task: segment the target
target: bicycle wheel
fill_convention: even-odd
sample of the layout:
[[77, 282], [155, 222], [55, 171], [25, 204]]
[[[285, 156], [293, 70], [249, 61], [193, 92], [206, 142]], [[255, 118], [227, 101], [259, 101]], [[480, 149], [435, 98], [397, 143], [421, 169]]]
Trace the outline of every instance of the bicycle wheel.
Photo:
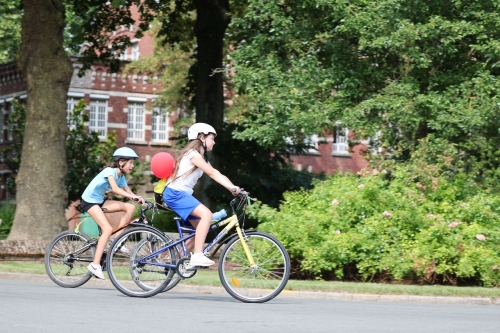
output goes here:
[[[146, 291], [154, 289], [147, 284], [145, 282], [138, 278], [138, 271], [129, 266], [130, 273], [134, 282], [141, 288]], [[160, 292], [165, 292], [175, 287], [181, 280], [179, 276], [174, 273], [170, 281], [166, 287]], [[139, 251], [144, 248], [145, 243], [149, 241], [147, 239], [143, 239], [134, 250], [131, 257], [136, 257], [139, 255]], [[162, 243], [161, 245], [159, 240], [156, 244], [153, 244], [152, 253], [158, 250], [173, 242], [173, 241], [169, 236], [165, 235], [170, 242], [167, 244]], [[171, 253], [175, 253], [173, 258], [175, 263], [180, 257], [174, 248]]]
[[82, 233], [77, 233], [71, 230], [68, 230], [57, 235], [52, 241], [46, 249], [44, 261], [46, 271], [51, 280], [61, 287], [72, 288], [78, 287], [86, 283], [92, 276], [86, 266], [93, 261], [95, 250], [95, 245], [88, 245], [92, 240], [90, 237]]
[[[178, 274], [175, 273], [175, 270], [174, 273], [170, 281], [166, 287], [162, 290], [162, 292], [166, 292], [172, 289], [179, 284], [182, 279], [181, 278]], [[177, 245], [177, 246], [173, 248], [175, 263], [182, 257], [181, 253], [178, 247], [180, 245]]]
[[[108, 274], [111, 282], [119, 291], [128, 296], [135, 297], [148, 297], [153, 296], [160, 292], [167, 286], [171, 279], [175, 270], [161, 265], [173, 265], [173, 254], [171, 248], [148, 259], [142, 259], [152, 254], [165, 246], [172, 241], [160, 231], [147, 227], [135, 227], [128, 230], [114, 240], [110, 247], [106, 260], [108, 267]], [[126, 245], [130, 251], [130, 255], [123, 254], [118, 252], [121, 245]]]
[[246, 234], [246, 242], [254, 261], [254, 265], [250, 265], [243, 247], [241, 240], [237, 237], [227, 243], [221, 254], [219, 261], [219, 274], [221, 282], [228, 293], [235, 298], [243, 302], [252, 303], [260, 303], [269, 301], [278, 295], [283, 289], [288, 281], [290, 273], [290, 261], [288, 253], [281, 243], [275, 238], [268, 234], [260, 232], [253, 232]]

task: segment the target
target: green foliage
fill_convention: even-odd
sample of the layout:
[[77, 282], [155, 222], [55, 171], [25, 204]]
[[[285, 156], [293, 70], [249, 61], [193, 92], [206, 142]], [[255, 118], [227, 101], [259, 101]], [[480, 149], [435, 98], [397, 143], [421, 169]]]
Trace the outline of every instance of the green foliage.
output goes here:
[[0, 225], [0, 239], [5, 238], [7, 237], [10, 231], [14, 219], [15, 211], [15, 205], [9, 202], [4, 203], [0, 204], [0, 220], [2, 221]]
[[[18, 138], [13, 143], [2, 150], [2, 160], [13, 173], [17, 174], [21, 162], [22, 146], [24, 135], [24, 129], [26, 120], [25, 107], [16, 100], [12, 100], [12, 111], [7, 120], [8, 126], [12, 126], [12, 132], [15, 138]], [[8, 177], [6, 181], [6, 188], [8, 192], [15, 193], [15, 177]]]
[[89, 121], [89, 115], [84, 112], [86, 105], [84, 100], [79, 100], [70, 116], [68, 136], [66, 142], [66, 150], [68, 170], [65, 181], [68, 194], [68, 205], [73, 201], [80, 199], [82, 194], [86, 187], [90, 182], [100, 171], [107, 162], [112, 160], [112, 155], [117, 146], [117, 137], [115, 132], [108, 133], [106, 141], [100, 142], [97, 132], [92, 132], [88, 133], [84, 123]]
[[244, 139], [253, 139], [266, 146], [279, 147], [286, 143], [285, 138], [305, 133], [320, 133], [325, 127], [331, 128], [337, 120], [355, 131], [358, 138], [367, 138], [379, 133], [376, 144], [392, 153], [391, 157], [405, 160], [416, 147], [421, 139], [431, 135], [455, 144], [464, 161], [474, 160], [483, 163], [483, 170], [497, 169], [499, 165], [500, 127], [498, 68], [500, 61], [500, 22], [498, 18], [498, 3], [490, 0], [456, 1], [430, 1], [396, 0], [335, 2], [302, 0], [287, 1], [240, 0], [235, 3], [243, 9], [235, 15], [232, 20], [236, 49], [232, 55], [236, 71], [235, 82], [240, 92], [249, 96], [247, 111], [239, 121], [245, 127], [237, 136]]
[[[271, 207], [278, 207], [279, 203], [283, 197], [283, 192], [297, 190], [302, 188], [309, 189], [313, 179], [322, 177], [324, 175], [294, 170], [287, 157], [286, 152], [278, 153], [261, 146], [254, 141], [245, 141], [234, 139], [231, 135], [239, 128], [233, 124], [226, 124], [222, 131], [217, 135], [215, 148], [211, 154], [217, 154], [220, 159], [219, 171], [237, 185], [250, 192], [252, 196], [257, 198]], [[226, 208], [232, 196], [225, 188], [216, 183], [207, 187], [206, 192], [217, 201], [219, 206]]]
[[[68, 205], [73, 201], [80, 199], [83, 192], [88, 184], [102, 168], [105, 164], [112, 160], [112, 155], [117, 147], [117, 138], [115, 132], [109, 132], [106, 141], [100, 142], [97, 133], [93, 132], [87, 133], [84, 123], [88, 121], [89, 115], [83, 112], [86, 106], [84, 101], [80, 100], [70, 115], [68, 136], [66, 142], [66, 155], [68, 170], [65, 181], [66, 186], [68, 193]], [[12, 126], [14, 135], [17, 139], [12, 145], [2, 150], [2, 157], [6, 164], [13, 174], [7, 181], [9, 191], [15, 194], [15, 176], [18, 172], [21, 159], [25, 122], [25, 108], [13, 99], [14, 110], [8, 119], [9, 126]]]
[[0, 6], [0, 63], [2, 63], [15, 60], [16, 54], [19, 49], [21, 40], [21, 17], [22, 13], [19, 0], [3, 0]]
[[[155, 106], [161, 107], [162, 112], [166, 112], [186, 108], [186, 100], [191, 100], [193, 96], [185, 89], [188, 82], [188, 77], [189, 69], [193, 64], [192, 52], [195, 44], [194, 39], [191, 40], [192, 47], [186, 52], [186, 46], [166, 44], [166, 39], [158, 34], [163, 25], [156, 21], [150, 31], [151, 34], [154, 39], [154, 51], [153, 55], [141, 57], [138, 61], [131, 62], [125, 68], [124, 73], [147, 73], [151, 76], [154, 74], [161, 85], [160, 89], [157, 91], [158, 97], [155, 101]], [[176, 123], [182, 123], [185, 118], [180, 118]], [[186, 120], [191, 121], [188, 117]], [[150, 77], [150, 81], [154, 78]]]
[[414, 156], [416, 163], [398, 164], [390, 170], [376, 170], [358, 175], [338, 174], [323, 181], [317, 181], [313, 190], [286, 193], [279, 211], [264, 205], [252, 206], [252, 215], [260, 221], [259, 229], [272, 233], [282, 241], [303, 274], [310, 274], [318, 278], [397, 280], [419, 281], [425, 283], [470, 284], [476, 283], [488, 286], [498, 286], [500, 282], [500, 229], [498, 222], [500, 211], [500, 196], [482, 189], [466, 173], [453, 173], [453, 177], [448, 177], [447, 159], [443, 158], [443, 163], [427, 164], [426, 156]]

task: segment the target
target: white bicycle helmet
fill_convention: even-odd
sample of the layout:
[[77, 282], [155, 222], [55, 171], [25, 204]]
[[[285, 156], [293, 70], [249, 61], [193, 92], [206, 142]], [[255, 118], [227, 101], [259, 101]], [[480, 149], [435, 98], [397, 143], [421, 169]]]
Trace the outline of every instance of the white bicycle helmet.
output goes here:
[[212, 126], [205, 123], [194, 123], [188, 130], [188, 140], [195, 140], [197, 139], [199, 134], [202, 133], [206, 135], [213, 133], [215, 137], [217, 134], [215, 130]]
[[125, 159], [135, 159], [140, 157], [135, 153], [135, 151], [130, 148], [126, 147], [123, 147], [118, 149], [114, 152], [113, 157], [114, 160]]

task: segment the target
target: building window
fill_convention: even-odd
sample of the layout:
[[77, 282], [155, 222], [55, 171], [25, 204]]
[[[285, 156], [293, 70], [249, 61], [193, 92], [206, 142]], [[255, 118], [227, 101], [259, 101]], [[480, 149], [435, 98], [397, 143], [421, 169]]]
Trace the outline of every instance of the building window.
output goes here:
[[89, 131], [92, 132], [97, 132], [100, 140], [101, 139], [105, 140], [107, 136], [107, 100], [92, 99], [90, 102], [90, 108]]
[[[10, 122], [7, 126], [7, 140], [9, 141], [13, 141], [13, 124], [11, 123]], [[14, 110], [14, 105], [13, 103], [9, 103], [7, 117], [8, 117], [13, 114]]]
[[145, 119], [144, 113], [145, 103], [137, 102], [129, 102], [128, 109], [127, 139], [127, 140], [140, 141], [144, 141], [144, 137]]
[[123, 49], [125, 50], [121, 50], [119, 54], [119, 59], [122, 60], [127, 60], [127, 49]]
[[0, 142], [3, 142], [4, 140], [4, 130], [6, 126], [7, 123], [6, 120], [7, 119], [5, 113], [4, 104], [3, 100], [1, 101], [0, 102], [0, 115], [1, 119], [0, 124], [0, 134], [1, 132], [0, 138]]
[[9, 115], [10, 116], [13, 112], [13, 104], [11, 101], [7, 101], [4, 106], [3, 104], [2, 106], [2, 110], [1, 114], [2, 118], [1, 135], [1, 142], [5, 142], [14, 140], [13, 139], [13, 125], [8, 122]]
[[139, 46], [138, 42], [136, 42], [132, 44], [131, 60], [138, 60], [140, 55], [139, 50]]
[[348, 139], [348, 129], [346, 128], [337, 127], [335, 131], [335, 134], [332, 153], [335, 154], [341, 154], [345, 155], [349, 154]]
[[77, 104], [80, 99], [79, 98], [75, 98], [71, 97], [67, 99], [67, 108], [66, 113], [67, 123], [70, 130], [75, 129], [76, 125], [71, 123], [71, 116], [76, 104]]
[[306, 151], [307, 153], [312, 154], [319, 154], [318, 146], [318, 142], [319, 140], [318, 135], [314, 134], [314, 135], [307, 136], [304, 140], [304, 144], [307, 146]]
[[154, 109], [153, 112], [152, 119], [151, 142], [164, 143], [168, 142], [168, 114], [166, 111], [159, 109]]

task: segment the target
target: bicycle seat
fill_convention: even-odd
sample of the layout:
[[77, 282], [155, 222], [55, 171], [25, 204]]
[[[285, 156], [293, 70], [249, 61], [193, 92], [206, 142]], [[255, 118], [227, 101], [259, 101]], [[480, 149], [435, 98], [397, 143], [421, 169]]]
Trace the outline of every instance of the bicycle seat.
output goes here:
[[174, 220], [179, 220], [185, 227], [189, 227], [193, 228], [192, 224], [188, 221], [187, 220], [183, 220], [178, 214], [175, 214]]

